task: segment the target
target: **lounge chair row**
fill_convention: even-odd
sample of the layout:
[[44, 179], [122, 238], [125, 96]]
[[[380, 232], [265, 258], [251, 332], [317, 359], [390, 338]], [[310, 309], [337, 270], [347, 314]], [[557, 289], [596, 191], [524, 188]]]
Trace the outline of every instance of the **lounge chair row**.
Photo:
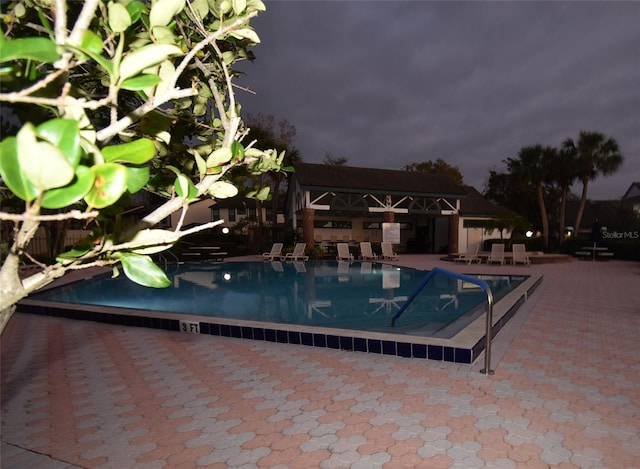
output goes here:
[[284, 259], [285, 260], [290, 260], [294, 261], [303, 260], [308, 260], [308, 256], [305, 255], [306, 243], [297, 243], [294, 247], [293, 251], [284, 255], [282, 253], [283, 243], [274, 243], [270, 251], [262, 254], [263, 260], [272, 261]]
[[[360, 242], [360, 253], [359, 260], [398, 260], [398, 255], [393, 251], [393, 247], [392, 243], [382, 242], [381, 247], [382, 252], [380, 256], [372, 251], [372, 247], [370, 242]], [[355, 260], [354, 256], [350, 252], [348, 243], [337, 243], [337, 260]]]
[[[505, 255], [505, 245], [501, 243], [494, 243], [490, 253], [488, 256], [481, 256], [479, 250], [480, 245], [477, 246], [475, 251], [470, 253], [462, 254], [455, 258], [453, 262], [464, 262], [468, 264], [475, 262], [481, 263], [484, 259], [487, 264], [500, 263], [500, 265], [504, 265], [506, 260]], [[511, 260], [514, 265], [521, 264], [529, 266], [531, 262], [529, 257], [526, 252], [526, 246], [523, 244], [513, 244]]]

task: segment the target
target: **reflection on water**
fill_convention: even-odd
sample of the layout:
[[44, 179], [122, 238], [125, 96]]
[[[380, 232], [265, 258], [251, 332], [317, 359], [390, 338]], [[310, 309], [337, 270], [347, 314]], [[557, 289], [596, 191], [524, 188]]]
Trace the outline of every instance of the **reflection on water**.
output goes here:
[[[393, 332], [417, 335], [435, 336], [454, 322], [464, 325], [469, 322], [459, 319], [485, 310], [486, 294], [476, 286], [438, 274], [413, 302], [397, 322], [394, 328], [390, 328], [390, 321], [425, 276], [427, 272], [368, 262], [325, 262], [321, 261], [293, 262], [236, 262], [183, 264], [169, 274], [173, 284], [168, 289], [152, 289], [139, 286], [122, 277], [116, 279], [106, 278], [92, 280], [36, 295], [38, 299], [54, 301], [151, 310], [279, 323], [349, 329]], [[479, 276], [489, 284], [496, 300], [526, 278], [509, 276]]]

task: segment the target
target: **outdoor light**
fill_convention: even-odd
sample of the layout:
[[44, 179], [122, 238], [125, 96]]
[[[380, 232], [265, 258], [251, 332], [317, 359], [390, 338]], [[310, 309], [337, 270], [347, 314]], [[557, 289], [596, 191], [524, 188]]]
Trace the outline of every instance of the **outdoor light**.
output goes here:
[[227, 272], [223, 274], [223, 277], [224, 281], [229, 282], [231, 279], [231, 274]]
[[532, 230], [527, 230], [525, 234], [527, 238], [529, 238], [533, 237], [534, 233]]
[[222, 231], [222, 233], [226, 235], [227, 234], [228, 234], [230, 230], [229, 229], [228, 227], [223, 227], [221, 231]]

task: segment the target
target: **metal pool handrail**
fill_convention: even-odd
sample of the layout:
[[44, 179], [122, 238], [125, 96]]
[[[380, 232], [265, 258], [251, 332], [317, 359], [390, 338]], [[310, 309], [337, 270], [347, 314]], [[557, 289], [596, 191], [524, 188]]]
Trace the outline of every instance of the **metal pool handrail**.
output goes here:
[[485, 350], [485, 367], [479, 372], [490, 375], [494, 373], [490, 366], [491, 358], [491, 354], [493, 303], [493, 295], [488, 284], [484, 281], [474, 277], [443, 269], [435, 266], [425, 277], [420, 284], [410, 296], [391, 320], [391, 327], [395, 327], [395, 322], [404, 312], [421, 291], [435, 275], [439, 273], [460, 280], [474, 284], [480, 287], [487, 294], [488, 308], [486, 317]]

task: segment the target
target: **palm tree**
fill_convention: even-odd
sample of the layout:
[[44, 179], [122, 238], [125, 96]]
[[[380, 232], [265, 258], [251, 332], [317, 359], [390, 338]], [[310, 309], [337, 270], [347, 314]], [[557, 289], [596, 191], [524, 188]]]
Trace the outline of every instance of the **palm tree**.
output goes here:
[[605, 137], [602, 133], [593, 131], [580, 131], [577, 143], [570, 138], [564, 141], [562, 147], [572, 154], [575, 159], [577, 177], [582, 183], [582, 194], [575, 221], [574, 228], [577, 234], [582, 220], [584, 208], [586, 204], [588, 187], [589, 181], [596, 179], [600, 174], [605, 175], [611, 174], [618, 170], [623, 161], [623, 157], [619, 149], [617, 142], [612, 138]]
[[558, 230], [561, 237], [563, 236], [566, 224], [566, 204], [567, 198], [570, 188], [577, 177], [575, 156], [573, 152], [565, 148], [561, 148], [552, 164], [553, 171], [551, 176], [553, 181], [560, 190], [560, 204]]
[[550, 146], [545, 147], [538, 145], [523, 147], [519, 152], [517, 160], [512, 158], [507, 159], [507, 163], [509, 170], [523, 180], [524, 183], [534, 185], [542, 223], [542, 230], [545, 247], [548, 247], [549, 235], [549, 223], [544, 196], [544, 184], [548, 182], [550, 178], [550, 173], [549, 168], [557, 153], [556, 149]]

